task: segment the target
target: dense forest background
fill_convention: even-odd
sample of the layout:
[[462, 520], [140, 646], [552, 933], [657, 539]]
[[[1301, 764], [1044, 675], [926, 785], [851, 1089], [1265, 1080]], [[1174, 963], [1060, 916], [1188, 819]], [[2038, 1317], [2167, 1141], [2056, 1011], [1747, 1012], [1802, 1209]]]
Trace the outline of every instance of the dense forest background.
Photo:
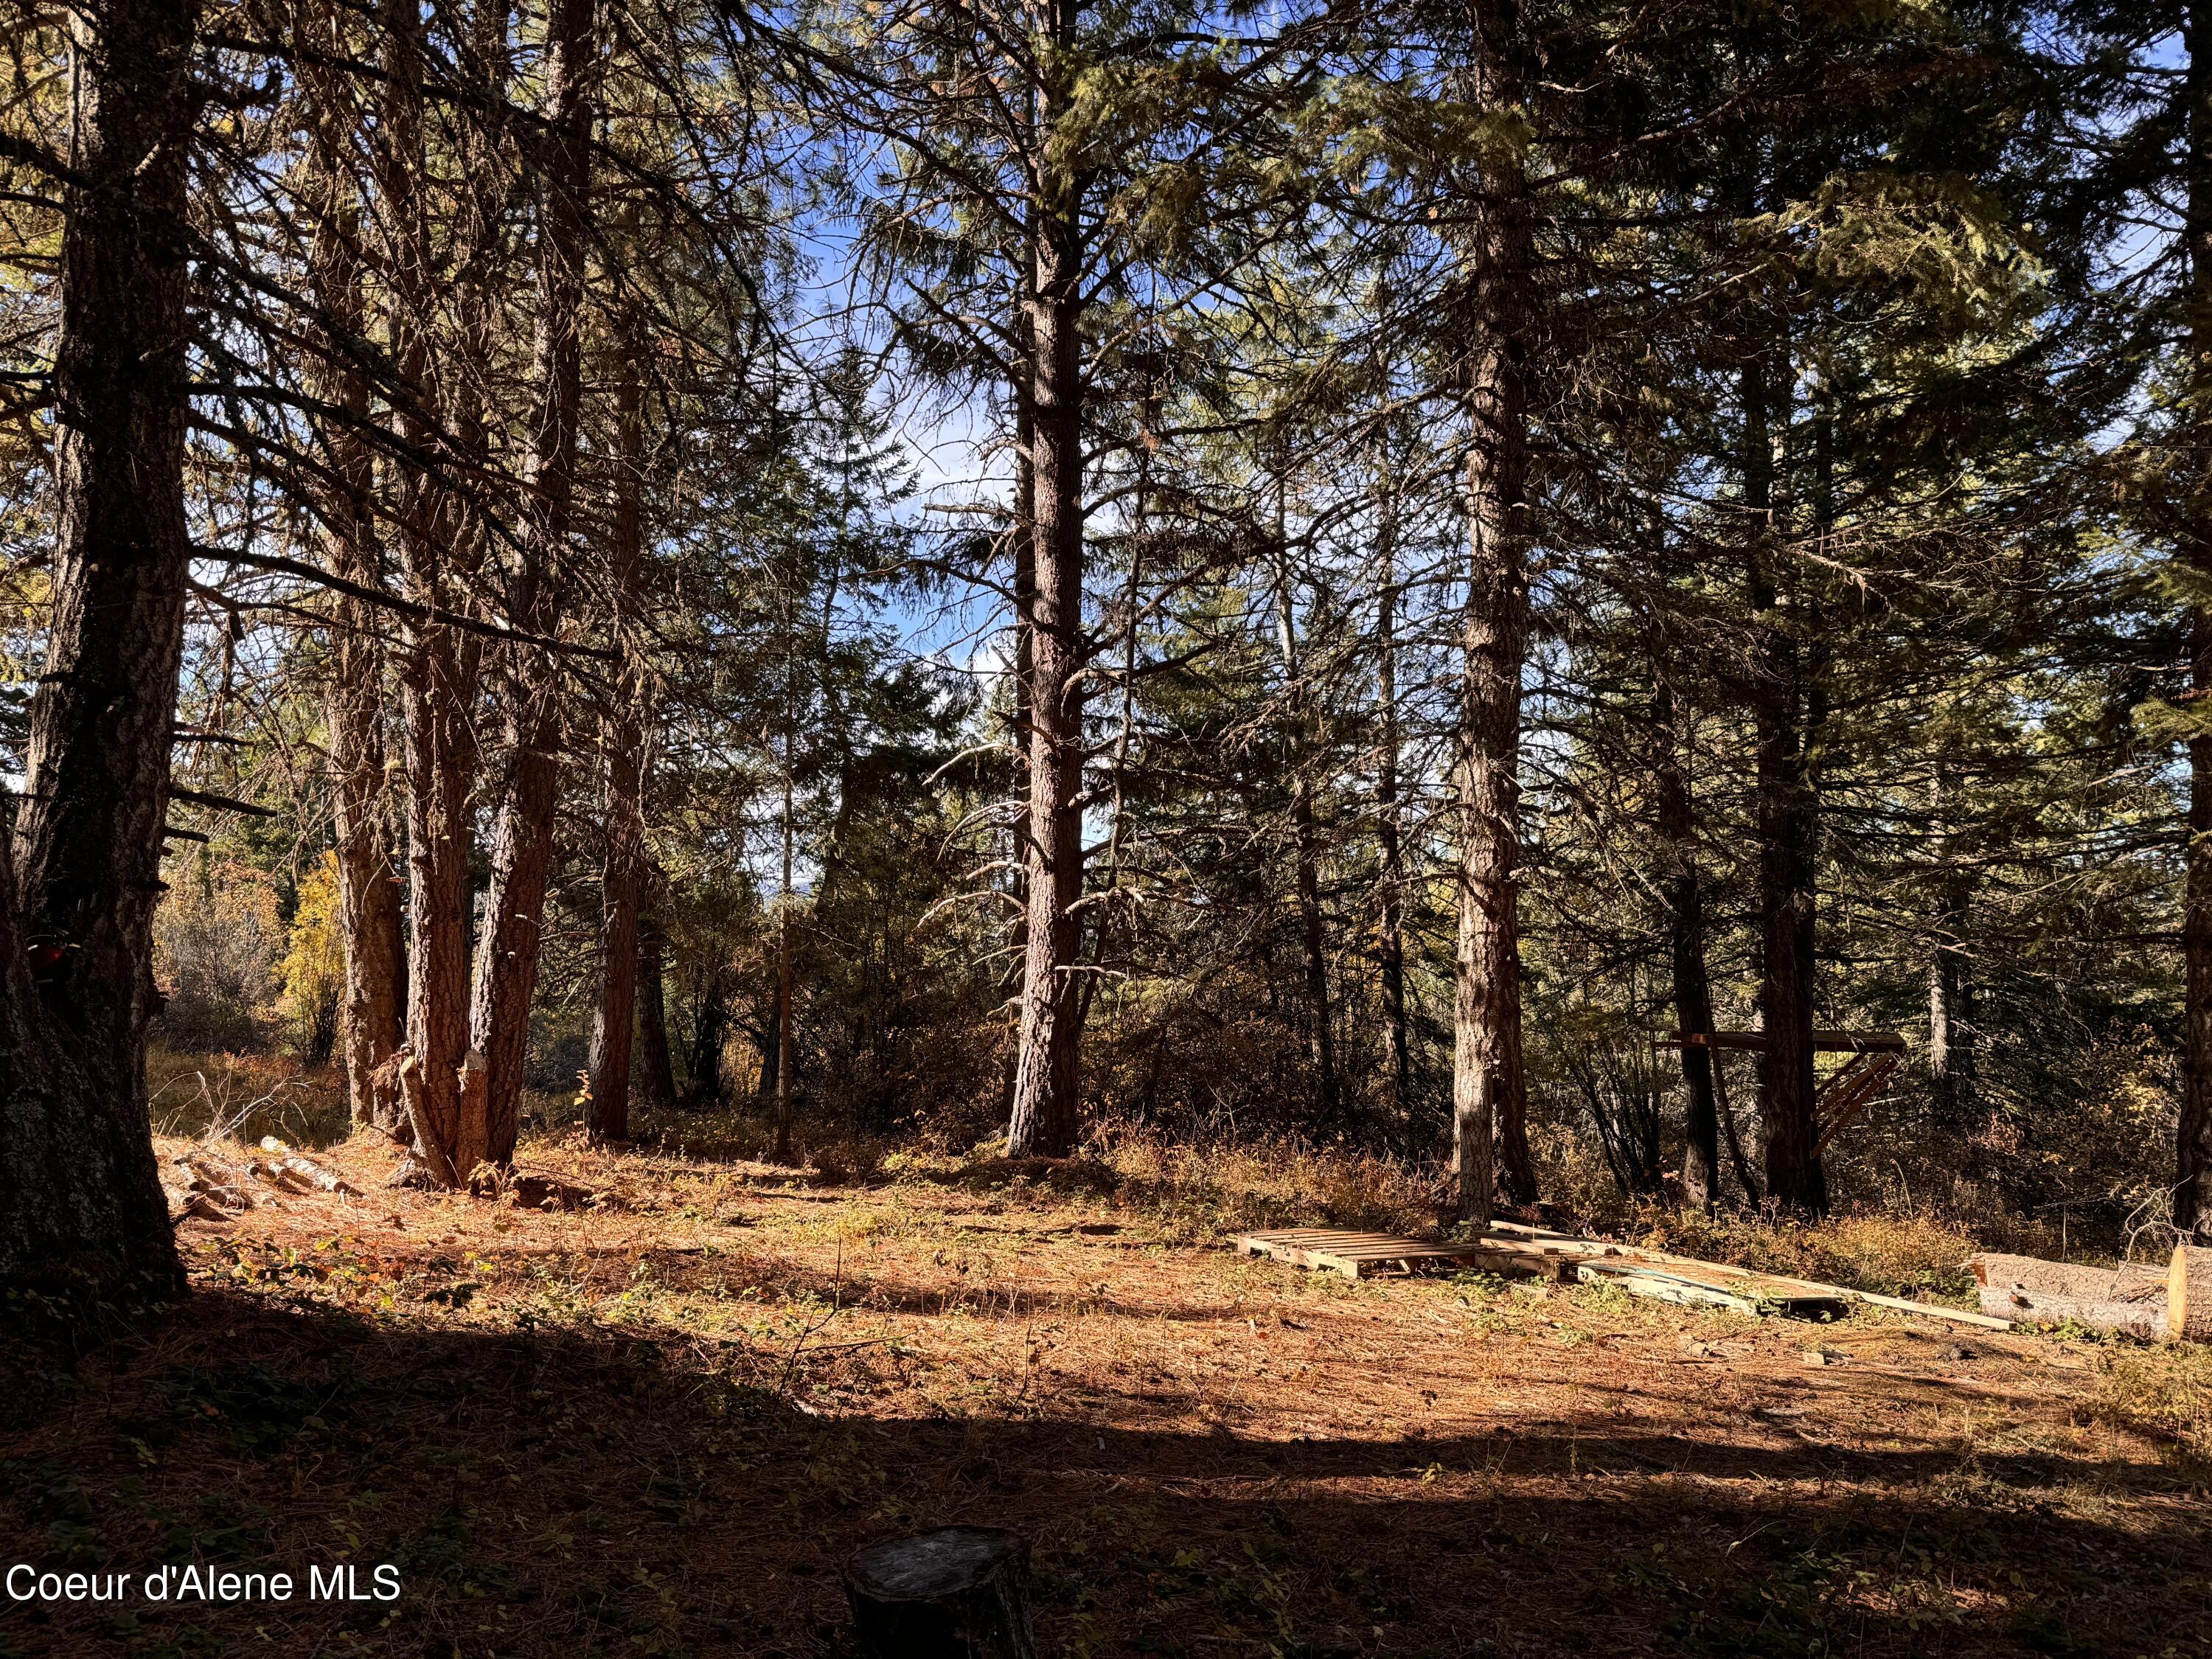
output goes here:
[[[617, 1142], [720, 1109], [773, 1157], [853, 1140], [1064, 1154], [1093, 1134], [1301, 1139], [1455, 1164], [1463, 1212], [1540, 1198], [1920, 1205], [2120, 1236], [2206, 1213], [2212, 981], [2212, 24], [2182, 3], [1176, 3], [701, 4], [666, 0], [105, 0], [58, 14], [8, 0], [0, 155], [0, 706], [30, 960], [46, 989], [104, 969], [55, 916], [63, 655], [100, 646], [102, 492], [174, 488], [182, 643], [147, 1008], [160, 1049], [279, 1051], [343, 1078], [355, 1117], [413, 1147], [416, 1177], [448, 1185], [568, 1121]], [[1821, 1146], [1814, 1030], [1900, 1031], [1909, 1053], [1879, 1101]], [[1654, 1041], [1712, 1030], [1768, 1034], [1718, 1065]], [[121, 426], [94, 392], [125, 386], [176, 423]]]

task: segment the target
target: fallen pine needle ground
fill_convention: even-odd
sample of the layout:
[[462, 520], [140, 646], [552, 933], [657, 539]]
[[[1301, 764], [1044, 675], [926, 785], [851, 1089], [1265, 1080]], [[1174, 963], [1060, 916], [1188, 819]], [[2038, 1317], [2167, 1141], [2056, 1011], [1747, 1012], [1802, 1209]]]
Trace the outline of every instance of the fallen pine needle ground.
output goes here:
[[384, 1188], [392, 1155], [358, 1138], [314, 1155], [362, 1194], [301, 1194], [179, 1230], [196, 1290], [188, 1304], [81, 1356], [4, 1341], [8, 1423], [0, 1447], [0, 1543], [7, 1561], [101, 1572], [195, 1560], [268, 1571], [343, 1562], [398, 1569], [397, 1601], [109, 1606], [0, 1603], [0, 1651], [13, 1655], [833, 1655], [847, 1651], [839, 1563], [862, 1541], [959, 1521], [1015, 1526], [1033, 1537], [1042, 1650], [1066, 1655], [2212, 1654], [2212, 1504], [2207, 1504], [2212, 1376], [2199, 1352], [1968, 1329], [1874, 1311], [1826, 1327], [1641, 1303], [1613, 1290], [1451, 1278], [1351, 1282], [1234, 1255], [1181, 1188], [1078, 1166], [1042, 1180], [1007, 1164], [915, 1166], [836, 1188], [766, 1166], [531, 1146], [524, 1161], [601, 1195], [571, 1213]]

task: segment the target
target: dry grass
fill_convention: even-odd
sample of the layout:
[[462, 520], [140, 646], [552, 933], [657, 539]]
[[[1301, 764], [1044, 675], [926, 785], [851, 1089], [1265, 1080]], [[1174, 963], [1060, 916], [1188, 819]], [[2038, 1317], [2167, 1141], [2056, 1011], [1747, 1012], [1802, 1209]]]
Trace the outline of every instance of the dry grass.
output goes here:
[[1928, 1212], [1856, 1212], [1833, 1216], [1815, 1225], [1784, 1224], [1759, 1218], [1720, 1216], [1709, 1218], [1691, 1212], [1654, 1208], [1636, 1214], [1621, 1235], [1639, 1243], [1712, 1260], [1887, 1294], [1905, 1295], [1973, 1306], [1972, 1282], [1965, 1267], [1966, 1258], [1982, 1247], [1954, 1222]]
[[[13, 1349], [0, 1466], [0, 1553], [90, 1566], [201, 1557], [242, 1563], [396, 1562], [408, 1587], [397, 1607], [306, 1605], [0, 1613], [0, 1651], [26, 1654], [833, 1655], [844, 1651], [837, 1562], [864, 1540], [956, 1520], [1005, 1522], [1035, 1537], [1045, 1650], [1070, 1655], [2212, 1654], [2204, 1474], [2176, 1449], [2202, 1442], [2206, 1375], [2197, 1357], [2020, 1334], [1990, 1337], [1879, 1313], [1818, 1328], [1478, 1276], [1352, 1285], [1221, 1250], [1220, 1232], [1264, 1221], [1419, 1225], [1435, 1195], [1401, 1167], [1271, 1146], [1215, 1156], [1126, 1139], [1071, 1165], [890, 1156], [823, 1141], [811, 1169], [588, 1150], [555, 1137], [525, 1155], [609, 1194], [605, 1208], [566, 1215], [379, 1188], [390, 1154], [356, 1140], [328, 1152], [369, 1195], [302, 1198], [182, 1233], [198, 1290], [184, 1312], [82, 1359]], [[1895, 1288], [1929, 1285], [1961, 1242], [1930, 1223], [1852, 1218], [1804, 1238], [1737, 1225], [1665, 1241]]]
[[270, 1134], [301, 1146], [323, 1147], [343, 1139], [351, 1130], [343, 1079], [329, 1066], [305, 1071], [294, 1060], [273, 1054], [179, 1054], [156, 1046], [148, 1054], [147, 1069], [151, 1111], [157, 1133], [177, 1137], [238, 1139], [250, 1146]]
[[1194, 1242], [1217, 1239], [1223, 1232], [1316, 1223], [1362, 1229], [1417, 1232], [1432, 1229], [1442, 1191], [1399, 1161], [1370, 1155], [1319, 1151], [1303, 1141], [1258, 1139], [1224, 1149], [1196, 1149], [1146, 1134], [1108, 1133], [1097, 1138], [1098, 1156], [1115, 1174], [1127, 1200], [1146, 1208], [1177, 1237]]
[[2160, 1436], [2169, 1443], [2176, 1462], [2200, 1480], [2212, 1481], [2212, 1346], [2184, 1345], [2149, 1348], [2115, 1344], [2101, 1358], [2100, 1371], [2104, 1384], [2100, 1408], [2108, 1419]]

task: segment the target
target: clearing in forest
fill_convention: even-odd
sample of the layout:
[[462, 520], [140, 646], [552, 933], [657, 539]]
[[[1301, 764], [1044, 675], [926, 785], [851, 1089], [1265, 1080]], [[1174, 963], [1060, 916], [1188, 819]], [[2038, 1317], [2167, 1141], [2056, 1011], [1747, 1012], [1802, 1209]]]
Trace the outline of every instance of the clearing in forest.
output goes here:
[[1636, 1301], [1614, 1290], [1461, 1276], [1354, 1282], [1234, 1255], [1206, 1202], [1103, 1166], [910, 1165], [868, 1186], [825, 1187], [765, 1167], [536, 1149], [606, 1202], [575, 1214], [380, 1188], [390, 1156], [356, 1140], [321, 1156], [365, 1194], [301, 1196], [180, 1231], [197, 1291], [184, 1310], [71, 1366], [42, 1351], [11, 1383], [0, 1506], [7, 1556], [116, 1569], [194, 1558], [258, 1566], [394, 1564], [405, 1587], [397, 1603], [0, 1609], [0, 1650], [16, 1654], [816, 1655], [845, 1651], [841, 1560], [866, 1540], [957, 1521], [1015, 1526], [1035, 1538], [1040, 1642], [1056, 1655], [2212, 1653], [2212, 1506], [2206, 1503], [2206, 1352], [1970, 1330], [1870, 1310], [1826, 1327]]

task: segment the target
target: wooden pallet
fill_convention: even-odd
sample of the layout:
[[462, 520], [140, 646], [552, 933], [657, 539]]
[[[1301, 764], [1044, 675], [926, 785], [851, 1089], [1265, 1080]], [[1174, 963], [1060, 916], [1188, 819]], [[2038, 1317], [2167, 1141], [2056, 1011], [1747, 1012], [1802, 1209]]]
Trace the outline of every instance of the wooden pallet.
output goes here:
[[1346, 1230], [1295, 1229], [1239, 1236], [1234, 1247], [1243, 1254], [1268, 1256], [1303, 1268], [1335, 1270], [1355, 1280], [1379, 1270], [1413, 1271], [1417, 1264], [1449, 1264], [1496, 1272], [1565, 1279], [1573, 1270], [1573, 1256], [1523, 1239], [1493, 1239], [1462, 1243], [1431, 1243], [1405, 1237]]

